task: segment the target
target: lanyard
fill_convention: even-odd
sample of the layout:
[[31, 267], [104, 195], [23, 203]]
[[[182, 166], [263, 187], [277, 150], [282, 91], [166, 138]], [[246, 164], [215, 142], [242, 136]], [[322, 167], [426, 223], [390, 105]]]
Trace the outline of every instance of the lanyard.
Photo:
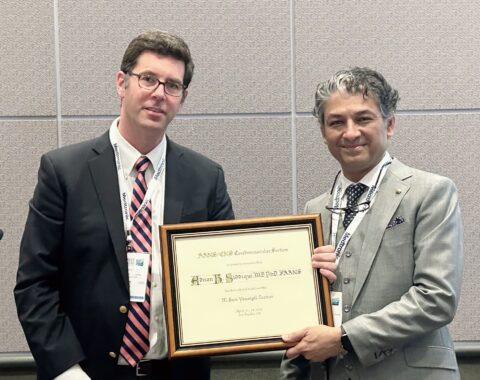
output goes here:
[[163, 154], [160, 163], [151, 180], [144, 198], [140, 206], [132, 217], [130, 215], [130, 207], [131, 201], [130, 196], [121, 161], [118, 141], [116, 136], [111, 129], [109, 134], [112, 147], [114, 151], [116, 165], [119, 184], [122, 213], [125, 232], [128, 246], [132, 240], [130, 231], [131, 233], [132, 220], [147, 207], [149, 202], [158, 189], [163, 179], [162, 173], [163, 174], [165, 166], [165, 162], [166, 148]]
[[[343, 234], [335, 250], [337, 264], [343, 254], [350, 239], [363, 219], [363, 218], [367, 211], [363, 212], [358, 212]], [[371, 186], [367, 194], [366, 202], [368, 202], [371, 208], [377, 195], [379, 186], [386, 172], [386, 168], [392, 163], [390, 156], [386, 156], [386, 161], [381, 167], [374, 185]], [[338, 181], [338, 174], [334, 181], [333, 190], [334, 188], [333, 204], [333, 208], [339, 208], [341, 205], [342, 185], [342, 181]], [[332, 212], [331, 219], [331, 235], [330, 240], [331, 244], [335, 245], [337, 238], [338, 227], [340, 218], [340, 214]]]

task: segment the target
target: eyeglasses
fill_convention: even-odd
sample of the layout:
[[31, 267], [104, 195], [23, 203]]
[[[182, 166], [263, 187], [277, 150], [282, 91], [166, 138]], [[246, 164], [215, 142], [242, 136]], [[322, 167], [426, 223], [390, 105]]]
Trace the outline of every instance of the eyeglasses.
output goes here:
[[164, 85], [164, 90], [166, 94], [176, 97], [180, 97], [183, 93], [186, 88], [183, 84], [175, 81], [170, 81], [168, 80], [164, 82], [161, 81], [153, 75], [149, 74], [139, 74], [131, 72], [127, 74], [138, 77], [138, 83], [140, 88], [153, 92], [157, 90], [160, 85]]
[[[325, 206], [326, 209], [331, 212], [336, 214], [340, 214], [344, 213], [348, 211], [355, 213], [360, 212], [366, 212], [370, 207], [371, 200], [371, 196], [377, 188], [383, 171], [392, 163], [392, 159], [384, 164], [382, 166], [376, 180], [374, 186], [370, 190], [366, 201], [349, 207], [335, 207]], [[336, 175], [331, 189], [329, 194], [333, 194], [334, 189], [341, 171], [339, 171]]]
[[370, 201], [366, 201], [350, 207], [335, 207], [325, 206], [326, 209], [331, 212], [337, 214], [341, 214], [347, 212], [347, 211], [355, 213], [362, 212], [366, 212], [370, 207]]

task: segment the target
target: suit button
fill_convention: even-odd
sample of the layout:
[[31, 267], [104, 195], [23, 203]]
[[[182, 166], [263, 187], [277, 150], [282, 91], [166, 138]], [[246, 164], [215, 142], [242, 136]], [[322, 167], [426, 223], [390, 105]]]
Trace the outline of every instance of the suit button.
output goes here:
[[353, 368], [354, 367], [350, 364], [348, 364], [344, 367], [349, 371], [351, 371]]
[[346, 257], [351, 257], [352, 255], [353, 254], [349, 251], [346, 251], [345, 253]]
[[122, 305], [121, 307], [120, 305], [119, 311], [123, 314], [127, 313], [128, 312], [128, 308], [124, 305]]
[[345, 284], [349, 284], [350, 283], [350, 279], [348, 278], [344, 278], [343, 283]]
[[117, 354], [114, 352], [109, 352], [109, 356], [114, 359], [117, 358]]
[[351, 308], [350, 305], [345, 305], [344, 308], [344, 312], [346, 313], [350, 312]]

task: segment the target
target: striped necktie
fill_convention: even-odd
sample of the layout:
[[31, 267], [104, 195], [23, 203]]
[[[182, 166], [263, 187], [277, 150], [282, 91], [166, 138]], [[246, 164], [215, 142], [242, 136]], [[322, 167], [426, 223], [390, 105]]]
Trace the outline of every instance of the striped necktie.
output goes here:
[[[150, 257], [145, 298], [145, 302], [131, 302], [128, 313], [126, 327], [120, 351], [121, 356], [132, 366], [135, 366], [145, 355], [149, 349], [150, 302], [151, 266], [151, 254]], [[149, 202], [145, 208], [132, 220], [130, 249], [134, 252], [152, 252], [152, 237], [151, 202]], [[147, 186], [145, 177], [145, 173], [150, 164], [149, 158], [142, 156], [136, 162], [135, 167], [137, 171], [137, 175], [133, 187], [133, 192], [130, 212], [131, 218], [136, 213], [144, 198], [147, 190]]]

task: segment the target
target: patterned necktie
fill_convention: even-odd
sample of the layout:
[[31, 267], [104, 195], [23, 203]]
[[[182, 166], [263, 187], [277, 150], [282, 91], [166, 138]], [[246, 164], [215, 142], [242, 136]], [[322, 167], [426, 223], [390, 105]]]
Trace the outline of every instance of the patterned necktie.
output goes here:
[[[128, 313], [126, 328], [121, 347], [120, 352], [122, 356], [131, 366], [135, 366], [145, 355], [149, 349], [150, 301], [151, 267], [151, 254], [150, 256], [145, 299], [145, 302], [131, 302]], [[151, 205], [150, 201], [145, 208], [132, 220], [131, 235], [132, 240], [130, 244], [131, 250], [135, 252], [152, 252]], [[135, 214], [144, 199], [147, 189], [145, 173], [150, 164], [149, 158], [141, 156], [136, 162], [135, 167], [138, 173], [133, 186], [133, 192], [130, 212], [131, 218]]]
[[369, 187], [361, 183], [353, 184], [348, 186], [346, 190], [347, 200], [347, 210], [343, 222], [344, 228], [346, 229], [354, 218], [357, 213], [357, 211], [352, 210], [348, 209], [357, 206], [357, 202], [360, 197], [365, 191]]

